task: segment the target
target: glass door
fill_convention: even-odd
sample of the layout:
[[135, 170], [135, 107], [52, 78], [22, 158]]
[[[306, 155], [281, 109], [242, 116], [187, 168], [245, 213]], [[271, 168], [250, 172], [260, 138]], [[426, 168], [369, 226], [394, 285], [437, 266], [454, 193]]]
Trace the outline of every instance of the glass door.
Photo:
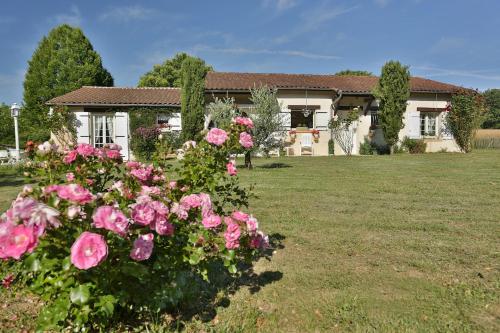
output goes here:
[[105, 144], [114, 143], [114, 116], [110, 115], [93, 115], [92, 120], [93, 118], [93, 143], [94, 147], [103, 147]]

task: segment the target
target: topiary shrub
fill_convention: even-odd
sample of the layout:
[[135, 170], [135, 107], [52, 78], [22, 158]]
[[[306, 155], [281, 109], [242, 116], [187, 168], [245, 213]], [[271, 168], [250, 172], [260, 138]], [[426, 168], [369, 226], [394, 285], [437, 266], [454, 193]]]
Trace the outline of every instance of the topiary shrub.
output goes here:
[[197, 276], [207, 280], [211, 273], [222, 274], [213, 267], [225, 267], [232, 275], [238, 272], [237, 264], [243, 261], [250, 263], [259, 253], [259, 249], [268, 247], [268, 238], [259, 230], [257, 219], [239, 209], [248, 203], [248, 192], [239, 186], [236, 167], [228, 158], [231, 154], [242, 153], [254, 144], [246, 126], [235, 122], [227, 130], [214, 128], [198, 143], [190, 142], [179, 167], [173, 170], [135, 162], [123, 163], [116, 143], [97, 149], [87, 144], [79, 144], [70, 151], [60, 152], [56, 146], [47, 142], [39, 146], [34, 160], [26, 165], [25, 173], [37, 186], [26, 186], [11, 206], [0, 218], [0, 259], [11, 263], [20, 280], [43, 299], [45, 305], [38, 318], [37, 331], [110, 331], [109, 327], [125, 318], [143, 318], [167, 309], [175, 309], [193, 290], [191, 286]]
[[360, 155], [373, 155], [375, 149], [373, 144], [371, 143], [369, 139], [365, 137], [364, 142], [360, 144], [360, 146], [359, 151]]

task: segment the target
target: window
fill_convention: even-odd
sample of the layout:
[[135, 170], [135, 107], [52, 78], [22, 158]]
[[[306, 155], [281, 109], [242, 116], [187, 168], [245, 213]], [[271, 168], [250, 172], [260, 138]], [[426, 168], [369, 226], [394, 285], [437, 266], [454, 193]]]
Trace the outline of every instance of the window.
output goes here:
[[92, 115], [93, 135], [93, 141], [94, 147], [102, 147], [106, 144], [110, 143], [114, 143], [114, 116], [110, 115]]
[[314, 127], [313, 120], [314, 111], [308, 109], [305, 113], [303, 110], [291, 110], [291, 128], [303, 127], [312, 128]]
[[378, 118], [378, 114], [377, 111], [371, 111], [370, 116], [371, 114], [371, 124], [370, 128], [373, 129], [375, 129], [379, 124]]
[[436, 130], [437, 126], [437, 119], [438, 113], [434, 112], [421, 112], [420, 115], [420, 132], [421, 136], [426, 137], [434, 137], [437, 135]]
[[169, 115], [165, 114], [158, 114], [157, 117], [157, 125], [168, 127], [169, 125], [169, 119], [170, 119]]

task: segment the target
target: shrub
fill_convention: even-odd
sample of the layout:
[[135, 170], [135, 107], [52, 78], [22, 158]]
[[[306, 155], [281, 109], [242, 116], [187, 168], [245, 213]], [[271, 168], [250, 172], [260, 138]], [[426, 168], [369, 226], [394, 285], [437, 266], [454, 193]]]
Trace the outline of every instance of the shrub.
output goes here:
[[360, 144], [360, 148], [359, 151], [360, 155], [373, 155], [375, 149], [373, 144], [371, 143], [369, 139], [365, 137], [364, 142]]
[[384, 144], [380, 145], [375, 145], [374, 144], [375, 150], [377, 153], [377, 155], [385, 155], [390, 154], [391, 151], [389, 150], [391, 149], [388, 145]]
[[149, 161], [152, 157], [156, 150], [156, 145], [158, 141], [158, 137], [161, 133], [161, 127], [157, 126], [151, 127], [140, 127], [135, 130], [132, 135], [131, 146], [135, 156], [139, 159]]
[[103, 331], [118, 320], [175, 308], [190, 290], [189, 286], [195, 275], [207, 279], [215, 264], [222, 263], [232, 275], [237, 272], [237, 264], [241, 261], [250, 262], [268, 244], [267, 238], [258, 228], [257, 219], [239, 209], [247, 204], [248, 192], [238, 186], [235, 167], [228, 159], [229, 154], [245, 152], [241, 142], [242, 133], [247, 133], [247, 126], [235, 123], [227, 130], [213, 129], [198, 143], [191, 142], [179, 167], [173, 170], [135, 162], [122, 163], [119, 151], [120, 147], [115, 144], [96, 149], [87, 144], [80, 144], [70, 151], [58, 152], [56, 146], [47, 142], [39, 146], [34, 161], [26, 163], [25, 172], [38, 186], [26, 186], [9, 209], [0, 217], [0, 259], [13, 260], [13, 271], [21, 270], [19, 277], [47, 303], [38, 317], [37, 331], [60, 331], [64, 326], [76, 331]]
[[417, 139], [411, 139], [407, 137], [405, 137], [402, 142], [402, 146], [405, 147], [410, 154], [416, 154], [425, 153], [427, 145], [424, 141], [425, 140]]

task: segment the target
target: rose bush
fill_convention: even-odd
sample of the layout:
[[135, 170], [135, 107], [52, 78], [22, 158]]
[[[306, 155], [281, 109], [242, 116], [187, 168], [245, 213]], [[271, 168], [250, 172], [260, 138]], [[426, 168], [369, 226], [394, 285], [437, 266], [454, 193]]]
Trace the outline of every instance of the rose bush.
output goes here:
[[61, 152], [53, 144], [42, 144], [31, 162], [26, 165], [25, 174], [38, 183], [36, 187], [26, 186], [0, 218], [0, 258], [21, 266], [19, 280], [25, 281], [30, 288], [42, 297], [46, 304], [38, 319], [38, 330], [57, 330], [67, 326], [77, 330], [101, 330], [124, 316], [137, 315], [143, 311], [156, 312], [175, 307], [184, 298], [182, 286], [186, 284], [186, 274], [197, 274], [207, 280], [214, 263], [222, 263], [230, 273], [236, 274], [239, 261], [251, 262], [268, 243], [267, 237], [259, 230], [257, 219], [239, 209], [247, 204], [248, 192], [238, 185], [235, 166], [229, 160], [231, 154], [242, 153], [252, 140], [247, 132], [252, 123], [240, 117], [226, 129], [212, 129], [201, 142], [187, 144], [184, 158], [177, 170], [165, 165], [148, 165], [137, 162], [123, 162], [119, 154], [120, 146], [113, 144], [98, 149], [86, 144], [79, 144], [69, 151]]

